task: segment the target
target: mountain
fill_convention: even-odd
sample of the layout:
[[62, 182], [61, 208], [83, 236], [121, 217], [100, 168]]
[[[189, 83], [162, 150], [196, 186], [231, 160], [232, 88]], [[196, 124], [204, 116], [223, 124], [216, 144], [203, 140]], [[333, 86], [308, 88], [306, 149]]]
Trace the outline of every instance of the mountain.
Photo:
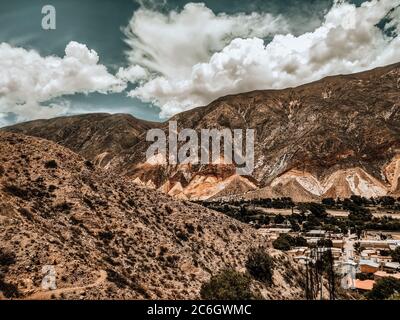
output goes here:
[[[95, 166], [89, 161], [68, 149], [50, 141], [14, 133], [0, 132], [0, 296], [36, 299], [64, 298], [69, 299], [182, 299], [199, 298], [200, 285], [220, 269], [229, 267], [243, 271], [249, 248], [267, 243], [265, 239], [250, 227], [222, 214], [188, 202], [176, 200], [162, 193], [139, 186], [130, 179]], [[267, 247], [268, 252], [280, 263], [274, 272], [274, 285], [267, 287], [258, 282], [254, 284], [265, 298], [275, 299], [284, 298], [296, 299], [303, 297], [301, 267], [286, 254]], [[57, 290], [45, 290], [41, 288], [45, 268], [55, 270]]]
[[[71, 127], [85, 132], [96, 125], [96, 121], [86, 121], [87, 127], [75, 127], [77, 117], [35, 121], [27, 124], [21, 124], [5, 129], [50, 139], [70, 148], [106, 167], [132, 178], [138, 183], [162, 190], [170, 194], [184, 199], [205, 198], [234, 195], [238, 192], [250, 197], [279, 196], [290, 196], [299, 201], [306, 201], [329, 197], [348, 197], [353, 194], [365, 196], [400, 195], [400, 63], [356, 74], [332, 76], [309, 84], [287, 89], [257, 91], [223, 97], [206, 106], [193, 109], [175, 116], [170, 120], [176, 120], [180, 128], [192, 128], [198, 130], [208, 128], [255, 129], [255, 170], [251, 176], [236, 176], [234, 166], [221, 163], [217, 165], [197, 166], [182, 165], [170, 166], [158, 163], [145, 162], [145, 152], [149, 144], [145, 140], [143, 131], [155, 124], [134, 123], [138, 127], [130, 145], [124, 145], [112, 154], [97, 142], [97, 138], [88, 136], [87, 144], [93, 146], [95, 152], [89, 152], [79, 144], [71, 143], [68, 133]], [[55, 122], [63, 134], [54, 136], [49, 133]], [[113, 141], [118, 140], [111, 131], [102, 138]], [[165, 123], [156, 125], [165, 130], [169, 124]], [[111, 121], [114, 116], [107, 115], [104, 121]]]
[[50, 140], [63, 145], [89, 159], [98, 159], [99, 164], [107, 165], [109, 160], [129, 149], [139, 142], [143, 133], [145, 133], [148, 129], [157, 127], [160, 124], [137, 119], [130, 115], [124, 114], [119, 114], [95, 113], [93, 114], [87, 114], [54, 118], [53, 119], [29, 121], [9, 128], [10, 131], [25, 133], [35, 136]]

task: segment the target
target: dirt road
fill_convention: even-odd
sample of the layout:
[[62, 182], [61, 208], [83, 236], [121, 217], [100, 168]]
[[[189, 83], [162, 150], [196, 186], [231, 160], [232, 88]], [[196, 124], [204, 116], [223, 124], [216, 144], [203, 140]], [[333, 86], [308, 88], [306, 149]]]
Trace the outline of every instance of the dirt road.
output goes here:
[[54, 290], [42, 291], [36, 292], [26, 298], [28, 300], [48, 300], [54, 298], [52, 297], [57, 298], [62, 294], [72, 292], [83, 291], [90, 288], [96, 287], [100, 285], [106, 280], [107, 276], [107, 275], [106, 271], [102, 270], [101, 269], [98, 273], [99, 275], [95, 282], [92, 283], [84, 286], [69, 287], [56, 289]]

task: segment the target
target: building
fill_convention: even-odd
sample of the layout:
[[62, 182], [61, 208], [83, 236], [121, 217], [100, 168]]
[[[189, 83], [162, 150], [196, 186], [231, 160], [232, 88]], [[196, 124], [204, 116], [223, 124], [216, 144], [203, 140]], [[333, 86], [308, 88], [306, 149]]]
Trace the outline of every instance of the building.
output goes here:
[[326, 233], [326, 231], [324, 230], [309, 230], [311, 231], [307, 232], [307, 236], [312, 237], [324, 237]]
[[362, 259], [366, 260], [370, 260], [369, 259], [371, 255], [375, 255], [377, 254], [377, 250], [375, 249], [364, 249], [366, 250], [362, 250], [360, 255]]
[[380, 264], [371, 260], [360, 260], [359, 265], [359, 269], [361, 273], [374, 273], [379, 270]]
[[344, 247], [344, 243], [346, 243], [342, 240], [334, 239], [332, 241], [333, 247], [338, 248], [342, 248]]
[[374, 273], [374, 280], [378, 280], [379, 279], [391, 277], [396, 279], [400, 280], [400, 273], [388, 273], [384, 271], [378, 271]]
[[355, 289], [361, 292], [371, 291], [375, 283], [375, 281], [373, 280], [361, 280], [357, 279], [354, 281], [354, 285]]
[[400, 271], [400, 263], [398, 262], [388, 262], [383, 265], [383, 270], [389, 272], [393, 272], [391, 273], [398, 271]]
[[382, 264], [387, 263], [392, 261], [392, 257], [390, 256], [383, 256], [376, 254], [374, 254], [369, 256], [369, 259], [375, 262], [380, 263]]

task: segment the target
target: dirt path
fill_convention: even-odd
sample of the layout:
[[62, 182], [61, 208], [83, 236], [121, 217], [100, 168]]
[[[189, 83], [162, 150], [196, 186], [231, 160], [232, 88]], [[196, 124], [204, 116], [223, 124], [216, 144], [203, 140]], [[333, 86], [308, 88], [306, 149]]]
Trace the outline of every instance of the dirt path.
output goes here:
[[83, 291], [90, 288], [96, 287], [102, 284], [106, 280], [107, 276], [107, 275], [106, 271], [102, 270], [99, 271], [99, 276], [96, 280], [96, 281], [92, 283], [85, 286], [80, 286], [63, 288], [55, 289], [56, 290], [41, 291], [34, 293], [26, 298], [28, 300], [48, 300], [52, 298], [53, 295], [56, 298], [60, 296], [61, 294], [66, 293], [79, 291]]

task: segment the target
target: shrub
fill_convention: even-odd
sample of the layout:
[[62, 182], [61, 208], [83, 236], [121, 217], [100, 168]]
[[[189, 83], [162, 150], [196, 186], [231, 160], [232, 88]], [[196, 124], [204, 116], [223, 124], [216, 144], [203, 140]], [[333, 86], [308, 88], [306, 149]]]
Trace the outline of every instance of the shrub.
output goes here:
[[333, 243], [331, 239], [319, 239], [317, 242], [317, 246], [320, 247], [324, 247], [331, 248], [333, 247]]
[[3, 191], [7, 193], [25, 200], [29, 199], [29, 194], [28, 190], [18, 187], [20, 186], [8, 184], [3, 187]]
[[280, 234], [278, 238], [275, 240], [274, 240], [272, 244], [274, 248], [279, 250], [286, 251], [291, 249], [291, 242], [293, 241], [293, 237], [289, 236], [291, 235], [284, 234]]
[[307, 211], [311, 212], [311, 214], [317, 218], [323, 218], [327, 217], [325, 206], [322, 204], [310, 202], [311, 203], [303, 203], [299, 204], [298, 208], [302, 213], [306, 213]]
[[108, 269], [106, 270], [107, 274], [107, 280], [114, 283], [117, 287], [122, 289], [123, 288], [127, 287], [129, 285], [129, 281], [122, 275], [111, 269]]
[[6, 283], [0, 276], [0, 290], [6, 298], [18, 298], [20, 295], [20, 293], [17, 286], [11, 283]]
[[332, 207], [336, 205], [336, 203], [334, 199], [332, 198], [326, 198], [322, 199], [322, 204], [324, 204], [326, 206]]
[[371, 221], [373, 216], [369, 209], [362, 207], [360, 207], [355, 205], [353, 206], [349, 206], [348, 209], [350, 212], [348, 216], [349, 220], [356, 222], [360, 222]]
[[280, 214], [279, 214], [275, 216], [274, 219], [274, 223], [277, 224], [281, 224], [285, 222], [285, 218]]
[[383, 278], [378, 280], [374, 285], [372, 290], [368, 293], [368, 297], [369, 299], [378, 300], [382, 300], [387, 299], [393, 295], [400, 292], [400, 280], [398, 280], [394, 278], [388, 277], [390, 278]]
[[61, 203], [55, 205], [54, 208], [55, 211], [68, 212], [72, 209], [72, 204], [65, 201]]
[[45, 164], [45, 168], [50, 169], [56, 169], [58, 166], [56, 161], [54, 160], [48, 160], [50, 161], [46, 161]]
[[308, 245], [307, 241], [304, 237], [298, 236], [299, 237], [295, 237], [294, 240], [295, 243], [293, 244], [296, 246], [303, 247], [307, 247]]
[[256, 249], [251, 250], [251, 251], [246, 262], [246, 266], [248, 273], [252, 276], [257, 280], [267, 284], [272, 284], [273, 269], [274, 265], [273, 260], [270, 256], [265, 250], [265, 249], [261, 247]]
[[251, 278], [247, 275], [241, 273], [231, 269], [226, 269], [221, 271], [218, 275], [212, 276], [209, 282], [203, 284], [201, 288], [200, 293], [202, 299], [211, 300], [248, 300], [258, 298], [253, 293], [250, 288], [251, 284]]
[[29, 209], [21, 207], [21, 208], [18, 209], [18, 211], [22, 216], [31, 221], [33, 220], [33, 215], [31, 211]]
[[392, 251], [391, 254], [392, 258], [394, 262], [400, 262], [400, 246], [399, 246], [395, 248], [396, 249]]
[[90, 160], [86, 160], [84, 163], [86, 167], [90, 170], [94, 170], [95, 166], [94, 165]]
[[7, 266], [15, 264], [16, 261], [15, 254], [11, 252], [3, 251], [1, 248], [0, 251], [0, 266]]
[[111, 241], [114, 237], [114, 235], [112, 231], [102, 231], [98, 233], [99, 238], [103, 241], [107, 242]]

